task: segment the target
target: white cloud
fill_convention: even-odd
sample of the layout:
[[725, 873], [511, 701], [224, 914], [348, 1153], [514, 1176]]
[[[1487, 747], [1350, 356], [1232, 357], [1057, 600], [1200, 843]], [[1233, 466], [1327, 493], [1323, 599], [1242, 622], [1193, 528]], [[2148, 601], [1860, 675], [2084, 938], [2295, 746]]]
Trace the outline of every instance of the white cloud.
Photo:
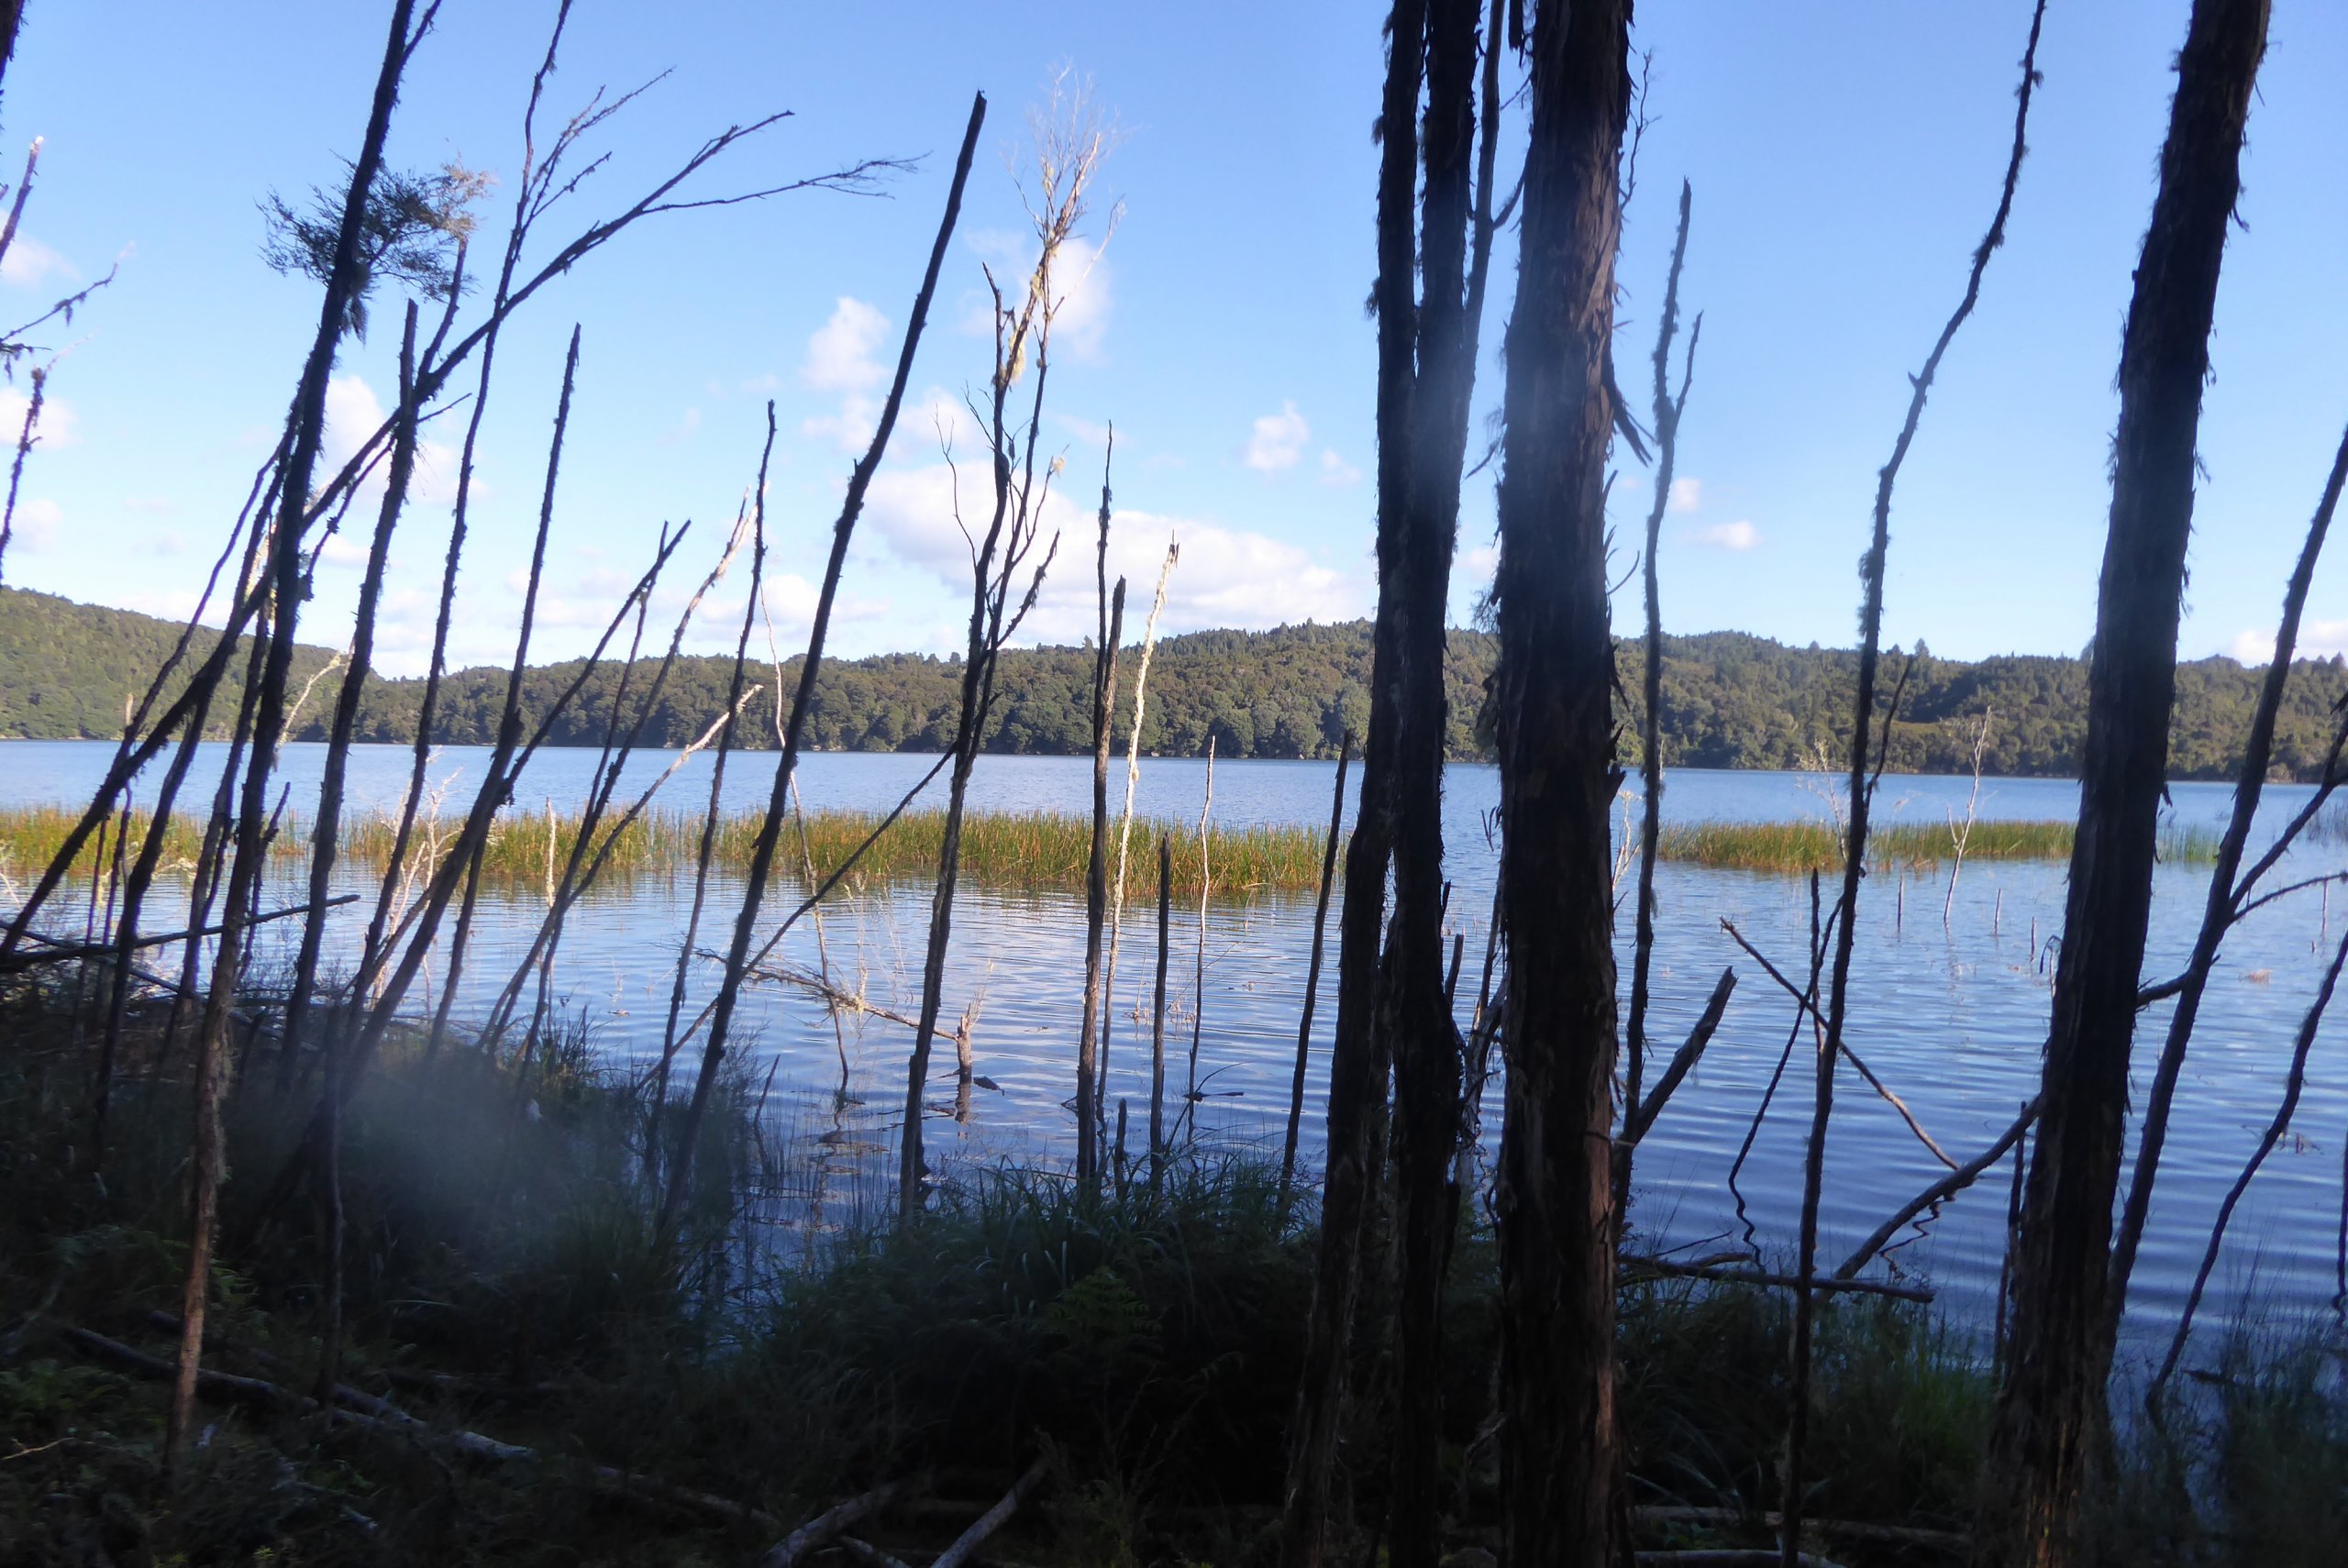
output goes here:
[[[379, 397], [360, 374], [353, 372], [330, 378], [326, 403], [327, 426], [318, 473], [321, 484], [341, 469], [389, 416]], [[459, 458], [457, 447], [425, 436], [419, 440], [415, 470], [409, 491], [410, 505], [446, 505], [454, 500]], [[362, 488], [362, 504], [379, 504], [384, 487], [383, 472], [389, 462], [388, 454], [376, 467]], [[488, 492], [476, 473], [473, 496], [479, 501]]]
[[682, 444], [697, 432], [702, 421], [700, 410], [693, 406], [687, 406], [676, 425], [656, 437], [656, 445], [669, 447]]
[[1310, 437], [1310, 426], [1292, 401], [1285, 402], [1281, 413], [1256, 417], [1243, 458], [1246, 467], [1258, 471], [1274, 472], [1296, 466]]
[[838, 414], [808, 417], [801, 423], [802, 434], [830, 442], [843, 452], [859, 453], [868, 447], [880, 411], [879, 401], [860, 393], [851, 392], [843, 395]]
[[322, 564], [338, 567], [356, 568], [363, 565], [368, 558], [368, 547], [341, 532], [327, 537], [319, 548], [318, 557]]
[[185, 538], [178, 529], [165, 529], [157, 538], [153, 547], [155, 553], [160, 557], [168, 558], [176, 557], [184, 553], [186, 547]]
[[198, 591], [190, 588], [153, 591], [134, 590], [110, 596], [110, 601], [120, 608], [170, 621], [183, 623], [195, 612], [199, 600]]
[[1349, 487], [1358, 482], [1362, 476], [1360, 470], [1346, 461], [1333, 448], [1324, 448], [1321, 455], [1321, 482], [1335, 487]]
[[[2304, 620], [2295, 644], [2295, 657], [2314, 658], [2348, 655], [2348, 620]], [[2273, 659], [2275, 629], [2245, 630], [2236, 636], [2227, 650], [2236, 660], [2247, 666], [2263, 667]]]
[[14, 237], [5, 257], [0, 259], [0, 282], [25, 288], [38, 287], [53, 280], [68, 282], [77, 282], [82, 275], [61, 253], [20, 232]]
[[1112, 304], [1111, 272], [1097, 246], [1079, 237], [1066, 241], [1054, 267], [1052, 282], [1058, 299], [1052, 326], [1054, 346], [1083, 361], [1100, 361]]
[[19, 502], [12, 521], [13, 547], [30, 553], [43, 553], [50, 547], [63, 520], [62, 511], [55, 502], [43, 498], [33, 498]]
[[[1182, 554], [1172, 577], [1160, 634], [1225, 626], [1263, 627], [1290, 623], [1351, 619], [1366, 613], [1370, 597], [1367, 576], [1326, 566], [1300, 546], [1268, 535], [1126, 508], [1114, 513], [1108, 565], [1111, 576], [1128, 580], [1128, 635], [1139, 635], [1170, 536], [1179, 539]], [[931, 574], [955, 596], [969, 593], [970, 547], [954, 521], [953, 477], [942, 463], [885, 470], [875, 479], [867, 507], [872, 534], [898, 560]], [[1095, 522], [1090, 507], [1069, 493], [1055, 491], [1044, 509], [1045, 538], [1058, 529], [1061, 547], [1036, 608], [1020, 633], [1022, 642], [1075, 642], [1098, 625], [1091, 558]], [[983, 479], [964, 465], [961, 502], [966, 517], [983, 505]]]
[[[1051, 283], [1055, 300], [1051, 327], [1052, 352], [1087, 362], [1101, 361], [1113, 301], [1111, 271], [1099, 245], [1080, 236], [1064, 241], [1054, 264]], [[995, 229], [974, 233], [969, 246], [990, 263], [991, 273], [1008, 303], [1015, 305], [1024, 293], [1037, 256], [1034, 236]], [[991, 297], [982, 286], [965, 293], [960, 302], [962, 332], [991, 340], [994, 331]]]
[[1757, 527], [1747, 519], [1711, 525], [1697, 534], [1697, 542], [1704, 546], [1739, 553], [1753, 550], [1763, 541]]
[[[36, 447], [53, 449], [76, 444], [79, 425], [73, 405], [52, 393], [44, 397], [40, 416], [33, 433]], [[29, 394], [19, 387], [0, 387], [0, 456], [12, 455], [23, 433], [24, 423], [29, 404]]]
[[174, 498], [158, 495], [126, 497], [121, 503], [123, 510], [136, 513], [155, 514], [167, 514], [178, 511], [178, 502]]
[[888, 331], [889, 322], [876, 307], [852, 297], [841, 296], [826, 324], [811, 336], [801, 376], [804, 384], [818, 391], [850, 392], [867, 390], [880, 384], [886, 371], [874, 355]]
[[1047, 422], [1068, 432], [1083, 445], [1095, 447], [1105, 447], [1111, 433], [1111, 426], [1106, 424], [1082, 418], [1079, 416], [1052, 412], [1046, 414]]
[[1702, 480], [1693, 477], [1676, 479], [1671, 484], [1668, 501], [1669, 511], [1684, 513], [1696, 512], [1701, 504]]

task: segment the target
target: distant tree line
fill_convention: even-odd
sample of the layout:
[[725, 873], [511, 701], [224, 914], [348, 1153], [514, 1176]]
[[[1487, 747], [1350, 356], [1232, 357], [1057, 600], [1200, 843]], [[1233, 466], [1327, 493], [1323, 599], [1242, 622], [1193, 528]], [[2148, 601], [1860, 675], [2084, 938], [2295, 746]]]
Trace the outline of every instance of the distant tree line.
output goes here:
[[[1210, 631], [1163, 639], [1155, 657], [1143, 747], [1160, 756], [1203, 756], [1211, 737], [1222, 757], [1334, 758], [1346, 731], [1368, 726], [1369, 624], [1291, 625], [1267, 632]], [[1666, 639], [1662, 734], [1666, 764], [1720, 768], [1802, 768], [1847, 747], [1856, 653], [1725, 632]], [[2010, 655], [1972, 662], [1935, 657], [1922, 643], [1887, 660], [1891, 682], [1907, 671], [1888, 764], [1896, 772], [1969, 772], [1978, 716], [1991, 712], [1985, 770], [2006, 776], [2074, 776], [2084, 737], [2088, 667], [2085, 657]], [[116, 738], [124, 698], [158, 666], [183, 629], [171, 622], [25, 591], [0, 589], [0, 737]], [[810, 743], [823, 750], [942, 751], [953, 735], [960, 659], [897, 653], [825, 666], [811, 721]], [[988, 750], [1002, 753], [1075, 756], [1091, 751], [1090, 647], [1055, 646], [1007, 651]], [[2179, 665], [2169, 773], [2179, 778], [2231, 778], [2257, 696], [2258, 671], [2222, 656]], [[2330, 707], [2348, 690], [2348, 671], [2338, 656], [2294, 664], [2274, 749], [2278, 777], [2312, 778], [2327, 742]], [[1449, 753], [1456, 759], [1490, 756], [1483, 714], [1495, 644], [1486, 632], [1453, 629], [1447, 668]], [[646, 726], [646, 744], [680, 747], [700, 734], [723, 705], [729, 659], [681, 659]], [[438, 739], [456, 745], [492, 741], [506, 672], [485, 667], [451, 674], [442, 692]], [[411, 741], [422, 681], [388, 679], [370, 683], [357, 734], [365, 742]], [[600, 744], [618, 683], [617, 667], [597, 669], [550, 735], [556, 745]], [[1628, 759], [1640, 729], [1641, 646], [1619, 643], [1617, 711]], [[579, 670], [576, 661], [533, 668], [525, 679], [524, 711], [533, 721]], [[294, 739], [323, 740], [330, 713], [316, 695], [295, 718]], [[748, 722], [736, 744], [759, 750], [774, 745], [771, 723]], [[296, 690], [333, 656], [304, 647], [296, 659]], [[771, 713], [772, 670], [752, 714]]]

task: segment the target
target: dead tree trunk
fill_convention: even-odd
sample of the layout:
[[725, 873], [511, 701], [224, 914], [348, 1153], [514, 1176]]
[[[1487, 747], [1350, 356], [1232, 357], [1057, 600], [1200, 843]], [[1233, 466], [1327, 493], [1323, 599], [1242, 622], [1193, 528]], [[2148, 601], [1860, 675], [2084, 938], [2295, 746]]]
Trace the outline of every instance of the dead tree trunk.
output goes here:
[[788, 805], [789, 790], [821, 666], [829, 621], [847, 549], [872, 480], [881, 461], [900, 410], [950, 238], [957, 222], [986, 106], [983, 94], [975, 96], [949, 189], [946, 209], [914, 302], [891, 387], [870, 445], [852, 470], [835, 531], [822, 589], [779, 755], [770, 798], [753, 847], [743, 903], [737, 916], [725, 966], [712, 1008], [701, 1073], [670, 1170], [661, 1221], [664, 1232], [671, 1226], [686, 1195], [697, 1131], [723, 1060], [732, 1017], [750, 958], [750, 947]]
[[1346, 775], [1356, 739], [1349, 730], [1342, 737], [1333, 794], [1332, 814], [1324, 854], [1298, 1035], [1298, 1043], [1284, 1140], [1280, 1180], [1280, 1210], [1284, 1220], [1291, 1190], [1309, 1062], [1309, 1055], [1318, 987], [1324, 962], [1326, 919], [1335, 881], [1338, 849], [1342, 834]]
[[1099, 1052], [1104, 933], [1107, 917], [1108, 783], [1126, 581], [1120, 576], [1112, 592], [1106, 573], [1111, 503], [1108, 465], [1113, 455], [1113, 431], [1104, 468], [1096, 569], [1100, 622], [1093, 685], [1093, 761], [1091, 836], [1087, 875], [1087, 934], [1083, 1014], [1080, 1025], [1076, 1105], [1078, 1179], [1086, 1191], [1095, 1190], [1099, 1180], [1101, 1100]]
[[1150, 1126], [1152, 1178], [1154, 1186], [1162, 1176], [1168, 1143], [1164, 1115], [1167, 988], [1170, 955], [1171, 835], [1161, 833], [1158, 853], [1157, 938], [1152, 1018]]
[[[1345, 1403], [1345, 1370], [1383, 1121], [1384, 1060], [1394, 1061], [1400, 1325], [1398, 1404], [1393, 1413], [1392, 1561], [1432, 1568], [1437, 1548], [1440, 1286], [1449, 1231], [1448, 1176], [1461, 1121], [1460, 1043], [1444, 999], [1440, 805], [1445, 734], [1445, 625], [1485, 277], [1493, 226], [1490, 199], [1498, 115], [1497, 56], [1479, 53], [1477, 0], [1396, 0], [1389, 17], [1378, 204], [1379, 602], [1374, 624], [1371, 712], [1364, 747], [1361, 808], [1346, 866], [1320, 1250], [1285, 1503], [1283, 1559], [1294, 1568], [1319, 1562], [1335, 1442]], [[1485, 144], [1479, 158], [1477, 93], [1479, 58], [1486, 63]], [[1390, 942], [1385, 904], [1390, 861], [1396, 879]]]
[[305, 919], [292, 991], [287, 1002], [278, 1063], [277, 1088], [281, 1093], [293, 1088], [307, 1013], [313, 999], [327, 912], [327, 904], [337, 858], [345, 777], [360, 702], [370, 670], [375, 622], [391, 544], [412, 480], [418, 441], [418, 413], [415, 401], [417, 308], [411, 300], [406, 312], [400, 357], [400, 407], [385, 490], [360, 586], [349, 662], [332, 718], [313, 838], [309, 887], [310, 913]]
[[[1680, 391], [1675, 400], [1669, 387], [1669, 356], [1678, 324], [1679, 287], [1690, 224], [1692, 191], [1683, 181], [1677, 229], [1653, 359], [1653, 409], [1656, 458], [1653, 502], [1647, 517], [1641, 565], [1646, 624], [1642, 675], [1641, 778], [1644, 796], [1634, 907], [1634, 971], [1626, 1020], [1623, 1115], [1626, 1127], [1641, 1111], [1646, 1049], [1645, 1020], [1650, 998], [1655, 934], [1655, 881], [1659, 847], [1663, 778], [1661, 720], [1664, 636], [1661, 622], [1658, 559], [1662, 522], [1668, 504], [1676, 463], [1678, 430], [1686, 405], [1701, 319], [1699, 315], [1691, 331]], [[1626, 1213], [1629, 1196], [1628, 1146], [1618, 1152], [1617, 1204]]]
[[2194, 503], [2195, 445], [2223, 244], [2239, 192], [2243, 135], [2267, 32], [2268, 0], [2196, 0], [2182, 52], [2155, 200], [2123, 337], [2109, 534], [2099, 591], [2081, 792], [2034, 1153], [2027, 1181], [2014, 1290], [2013, 1338], [1988, 1460], [1975, 1561], [1983, 1565], [2058, 1565], [2077, 1560], [2079, 1506], [2090, 1439], [2099, 1427], [2111, 1320], [2106, 1305], [2113, 1201], [2121, 1158], [2130, 1060], [2164, 789], [2186, 555]]
[[323, 443], [327, 383], [350, 304], [361, 288], [361, 229], [404, 67], [412, 50], [413, 0], [395, 0], [367, 127], [350, 173], [331, 271], [294, 403], [292, 448], [282, 482], [269, 565], [275, 617], [260, 692], [224, 913], [226, 925], [202, 1023], [196, 1068], [190, 1252], [183, 1297], [183, 1332], [166, 1433], [165, 1463], [175, 1471], [192, 1429], [220, 1185], [226, 1177], [222, 1110], [230, 1066], [228, 1029], [241, 961], [242, 914], [258, 884], [264, 850], [261, 834], [268, 784], [280, 735], [301, 589], [302, 545], [313, 473]]
[[1497, 732], [1502, 798], [1502, 903], [1511, 952], [1503, 1004], [1509, 1065], [1498, 1198], [1501, 1281], [1501, 1469], [1504, 1560], [1513, 1568], [1607, 1562], [1612, 1549], [1614, 1259], [1610, 1149], [1617, 1032], [1609, 814], [1618, 783], [1610, 696], [1613, 679], [1606, 582], [1605, 469], [1615, 411], [1606, 379], [1621, 211], [1617, 172], [1629, 98], [1627, 0], [1537, 0], [1530, 39], [1532, 129], [1525, 173], [1517, 304], [1508, 333], [1503, 471], [1499, 494]]

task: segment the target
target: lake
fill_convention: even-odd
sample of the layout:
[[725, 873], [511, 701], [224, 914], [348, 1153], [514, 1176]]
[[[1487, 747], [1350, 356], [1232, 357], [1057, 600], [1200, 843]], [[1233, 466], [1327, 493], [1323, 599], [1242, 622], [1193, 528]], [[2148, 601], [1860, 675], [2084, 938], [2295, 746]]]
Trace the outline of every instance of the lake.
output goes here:
[[[1666, 1056], [1696, 1017], [1724, 965], [1741, 981], [1711, 1050], [1641, 1147], [1634, 1220], [1646, 1249], [1702, 1256], [1752, 1242], [1779, 1265], [1793, 1249], [1811, 1076], [1800, 1049], [1739, 1182], [1744, 1215], [1726, 1177], [1795, 1020], [1791, 1002], [1722, 930], [1728, 918], [1790, 975], [1805, 965], [1809, 898], [1801, 878], [1662, 865], [1652, 1035]], [[1948, 899], [1946, 869], [1870, 877], [1862, 896], [1848, 1043], [1959, 1161], [1990, 1142], [2036, 1088], [2066, 878], [2061, 864], [1972, 862]], [[2216, 1208], [2277, 1105], [2291, 1043], [2327, 960], [2328, 901], [2313, 890], [2269, 907], [2235, 932], [2213, 978], [2184, 1080], [2131, 1304], [2130, 1353], [2156, 1352], [2197, 1266]], [[975, 1070], [989, 1080], [957, 1121], [953, 1051], [942, 1041], [929, 1095], [928, 1157], [947, 1176], [991, 1161], [1067, 1159], [1085, 937], [1081, 895], [965, 887], [958, 902], [943, 1017], [975, 1009]], [[1197, 903], [1174, 910], [1168, 1080], [1179, 1089], [1197, 1022], [1202, 1143], [1279, 1153], [1311, 937], [1310, 895], [1218, 896], [1207, 910], [1202, 969]], [[813, 995], [759, 986], [743, 1005], [744, 1045], [779, 1124], [820, 1152], [793, 1203], [811, 1224], [874, 1200], [892, 1166], [910, 1032], [870, 1013], [835, 1019]], [[2236, 1215], [2212, 1287], [2211, 1317], [2243, 1297], [2285, 1313], [2318, 1308], [2331, 1297], [2348, 1100], [2338, 1024], [2326, 1022], [2297, 1120]], [[593, 891], [570, 918], [557, 969], [557, 992], [609, 1060], [640, 1066], [656, 1057], [692, 886], [689, 873], [629, 878]], [[1890, 1106], [1850, 1071], [1839, 1076], [1822, 1209], [1822, 1265], [1828, 1267], [1943, 1169]], [[930, 900], [925, 883], [849, 888], [789, 935], [783, 955], [900, 1012], [914, 1010]], [[1926, 1280], [1961, 1320], [1986, 1321], [2002, 1254], [2008, 1165], [1911, 1233], [1887, 1259], [1895, 1275]], [[1489, 930], [1495, 858], [1487, 832], [1499, 788], [1489, 766], [1449, 767], [1443, 817], [1453, 889], [1446, 926], [1467, 939], [1460, 1010], [1465, 1021]], [[1108, 1056], [1108, 1098], [1132, 1105], [1136, 1149], [1146, 1144], [1154, 911], [1138, 834]], [[1672, 770], [1663, 798], [1667, 823], [1829, 817], [1834, 790], [1808, 774]], [[1213, 769], [1213, 824], [1327, 823], [1334, 763], [1242, 761]], [[0, 751], [0, 805], [85, 802], [113, 751], [107, 743], [12, 742]], [[985, 756], [973, 779], [973, 810], [1089, 812], [1090, 758]], [[816, 754], [802, 760], [806, 807], [887, 810], [936, 759], [902, 754]], [[458, 1010], [483, 1010], [519, 961], [543, 908], [535, 896], [485, 900]], [[2147, 979], [2180, 968], [2200, 915], [2206, 868], [2165, 865], [2157, 874]], [[1971, 778], [1888, 777], [1878, 794], [1877, 821], [1942, 823], [1966, 813]], [[1135, 800], [1140, 815], [1197, 822], [1207, 778], [1203, 761], [1146, 758]], [[520, 782], [514, 811], [575, 810], [596, 759], [589, 750], [542, 751]], [[1983, 779], [1977, 814], [2013, 821], [2073, 817], [2078, 791], [2069, 780]], [[395, 811], [410, 765], [405, 748], [359, 746], [348, 790], [353, 812]], [[1335, 988], [1334, 928], [1305, 1108], [1305, 1137], [1317, 1149]], [[2170, 787], [2173, 819], [2216, 834], [2231, 808], [2231, 786], [2183, 783]], [[486, 751], [448, 747], [429, 771], [457, 817], [480, 779]], [[735, 756], [724, 796], [728, 810], [762, 804], [773, 782], [775, 753]], [[282, 762], [294, 813], [314, 799], [324, 747], [293, 745]], [[668, 810], [697, 810], [707, 801], [710, 756], [692, 758], [660, 797]], [[2305, 785], [2268, 788], [2253, 853], [2310, 793]], [[2148, 1010], [2138, 1037], [2135, 1104], [2142, 1104], [2166, 1006]], [[714, 885], [701, 945], [722, 944], [741, 889]], [[2326, 842], [2301, 848], [2277, 881], [2339, 868], [2341, 848]], [[636, 758], [623, 800], [674, 760], [659, 752]], [[298, 922], [267, 926], [262, 959], [289, 954]], [[364, 916], [347, 907], [330, 929], [347, 955]], [[224, 747], [213, 747], [190, 781], [216, 780]], [[692, 976], [698, 1007], [715, 966], [698, 963]], [[1496, 1083], [1485, 1116], [1488, 1143], [1498, 1136]], [[147, 923], [156, 931], [179, 909], [165, 898]], [[1619, 937], [1627, 993], [1628, 912]]]

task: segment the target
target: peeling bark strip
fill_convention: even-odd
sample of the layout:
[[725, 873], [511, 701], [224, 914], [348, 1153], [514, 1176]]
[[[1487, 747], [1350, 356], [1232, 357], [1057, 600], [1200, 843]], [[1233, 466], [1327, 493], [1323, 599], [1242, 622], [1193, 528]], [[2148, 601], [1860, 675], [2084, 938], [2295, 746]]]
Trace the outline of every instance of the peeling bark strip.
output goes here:
[[1515, 1568], [1603, 1563], [1612, 1557], [1614, 1258], [1610, 1158], [1617, 1031], [1609, 813], [1618, 783], [1610, 700], [1613, 678], [1606, 581], [1605, 469], [1615, 411], [1604, 383], [1621, 215], [1617, 176], [1628, 102], [1628, 0], [1536, 0], [1530, 39], [1532, 129], [1525, 172], [1517, 305], [1508, 331], [1495, 692], [1504, 835], [1500, 876], [1511, 955], [1503, 1001], [1509, 1066], [1497, 1200], [1501, 1274], [1501, 1470], [1504, 1561]]
[[2267, 32], [2268, 0], [2196, 0], [2182, 52], [2155, 200], [2123, 337], [2110, 526], [2099, 599], [2081, 792], [2034, 1153], [2029, 1172], [2016, 1266], [2013, 1342], [1986, 1467], [1977, 1564], [2054, 1566], [2076, 1561], [2083, 1473], [2110, 1354], [2110, 1243], [2124, 1130], [2129, 1069], [2165, 769], [2186, 553], [2193, 513], [2195, 447], [2225, 234], [2239, 194], [2243, 136]]

